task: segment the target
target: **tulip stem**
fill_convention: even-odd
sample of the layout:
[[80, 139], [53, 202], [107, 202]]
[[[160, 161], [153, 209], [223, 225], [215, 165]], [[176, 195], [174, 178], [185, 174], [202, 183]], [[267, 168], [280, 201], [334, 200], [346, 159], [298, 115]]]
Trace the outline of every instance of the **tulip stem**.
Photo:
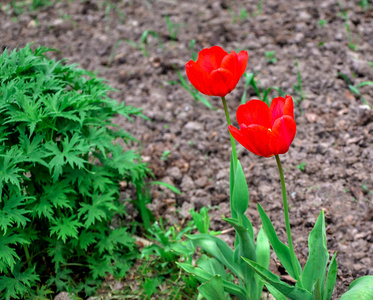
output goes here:
[[[229, 131], [230, 130], [228, 130], [231, 142], [233, 157], [234, 155], [234, 159], [235, 169], [237, 165], [237, 154], [236, 150], [235, 141], [233, 137]], [[230, 116], [229, 118], [229, 113], [227, 105], [225, 98], [226, 97], [221, 97], [225, 113], [226, 119], [229, 127], [230, 124], [231, 126]]]
[[280, 159], [278, 155], [275, 155], [276, 160], [281, 180], [282, 191], [283, 199], [284, 213], [286, 229], [287, 236], [291, 259], [292, 264], [297, 283], [298, 283], [299, 287], [302, 287], [302, 284], [298, 270], [297, 259], [295, 254], [293, 245], [292, 241], [290, 225], [289, 219], [289, 215], [287, 199], [285, 183], [284, 174], [282, 168]]

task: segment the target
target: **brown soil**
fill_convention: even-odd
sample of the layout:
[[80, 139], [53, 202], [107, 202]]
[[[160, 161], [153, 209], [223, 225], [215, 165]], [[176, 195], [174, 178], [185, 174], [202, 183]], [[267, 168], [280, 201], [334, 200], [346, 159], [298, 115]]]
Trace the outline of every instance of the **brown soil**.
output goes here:
[[[44, 9], [23, 13], [16, 18], [15, 12], [3, 3], [0, 13], [0, 38], [3, 48], [15, 49], [31, 42], [61, 50], [55, 58], [65, 58], [108, 79], [110, 85], [122, 91], [112, 95], [118, 100], [143, 109], [152, 122], [138, 119], [132, 125], [118, 118], [117, 122], [143, 142], [143, 159], [148, 160], [157, 180], [173, 184], [184, 193], [180, 196], [159, 187], [152, 190], [152, 208], [155, 214], [176, 223], [189, 217], [189, 209], [212, 206], [212, 229], [221, 230], [229, 227], [220, 217], [229, 215], [229, 168], [230, 146], [226, 123], [220, 100], [208, 97], [217, 110], [211, 110], [197, 102], [179, 85], [173, 85], [168, 82], [177, 80], [176, 68], [185, 76], [184, 65], [191, 58], [190, 41], [196, 39], [195, 51], [218, 44], [227, 50], [244, 49], [249, 53], [248, 72], [255, 72], [263, 87], [276, 86], [297, 99], [293, 86], [297, 81], [297, 59], [306, 98], [295, 109], [297, 135], [288, 153], [281, 156], [289, 194], [291, 221], [296, 253], [303, 266], [307, 258], [307, 237], [321, 209], [326, 210], [329, 253], [337, 251], [338, 271], [337, 286], [332, 299], [338, 299], [353, 279], [365, 275], [373, 275], [373, 112], [358, 96], [352, 93], [339, 73], [345, 74], [354, 85], [373, 79], [373, 69], [368, 62], [373, 60], [373, 9], [364, 12], [357, 1], [341, 1], [341, 7], [346, 10], [353, 43], [358, 47], [355, 51], [350, 50], [344, 18], [336, 0], [299, 1], [293, 0], [263, 0], [262, 13], [258, 14], [257, 1], [229, 0], [220, 1], [206, 0], [189, 1], [163, 0], [88, 1], [62, 1]], [[251, 196], [248, 215], [257, 230], [261, 226], [255, 203], [260, 203], [271, 218], [282, 241], [286, 240], [283, 217], [280, 186], [275, 159], [258, 157], [239, 146], [239, 157], [245, 172]], [[243, 78], [227, 99], [232, 120], [239, 104], [244, 86]], [[144, 30], [157, 32], [159, 39], [150, 36], [147, 47], [149, 58], [125, 40], [129, 40], [139, 43]], [[181, 27], [174, 42], [170, 37], [165, 16]], [[373, 88], [366, 86], [358, 89], [369, 104], [373, 106]], [[265, 51], [274, 51], [278, 61], [272, 64], [266, 60]], [[247, 99], [256, 98], [253, 90], [249, 89]], [[303, 162], [307, 163], [302, 171], [296, 166]], [[239, 13], [244, 10], [249, 14], [241, 19]], [[165, 151], [171, 152], [165, 159], [160, 159]], [[226, 235], [223, 239], [232, 240], [233, 236]], [[319, 20], [327, 20], [323, 27]]]

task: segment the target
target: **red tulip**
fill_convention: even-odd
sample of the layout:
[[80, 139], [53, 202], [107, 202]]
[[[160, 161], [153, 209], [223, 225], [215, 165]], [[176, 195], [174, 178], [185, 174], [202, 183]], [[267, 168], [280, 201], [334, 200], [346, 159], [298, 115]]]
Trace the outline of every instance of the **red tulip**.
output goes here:
[[189, 79], [192, 84], [197, 90], [206, 95], [224, 97], [235, 88], [240, 78], [243, 74], [246, 68], [248, 58], [248, 54], [245, 50], [240, 52], [237, 54], [234, 50], [229, 54], [220, 47], [218, 46], [212, 46], [214, 47], [204, 49], [200, 51], [196, 62], [190, 60], [186, 65], [186, 72]]
[[296, 124], [294, 120], [294, 115], [293, 100], [291, 96], [274, 98], [270, 106], [259, 100], [252, 100], [238, 107], [236, 115], [240, 130], [230, 125], [229, 128], [231, 134], [240, 144], [256, 155], [264, 157], [268, 157], [279, 154], [283, 154], [287, 152], [295, 136], [296, 130]]

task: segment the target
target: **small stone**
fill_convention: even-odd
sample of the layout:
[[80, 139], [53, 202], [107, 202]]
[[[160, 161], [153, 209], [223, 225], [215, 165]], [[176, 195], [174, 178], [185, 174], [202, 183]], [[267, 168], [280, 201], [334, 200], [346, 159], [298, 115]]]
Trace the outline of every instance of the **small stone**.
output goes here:
[[71, 295], [67, 292], [60, 292], [59, 294], [55, 296], [54, 300], [72, 300], [74, 297], [74, 295]]
[[193, 190], [195, 186], [193, 181], [191, 177], [187, 175], [184, 175], [182, 179], [181, 187], [183, 191], [189, 191]]
[[195, 182], [196, 186], [201, 188], [205, 187], [208, 183], [208, 178], [205, 176], [198, 178]]
[[182, 176], [181, 170], [176, 166], [172, 167], [167, 170], [168, 177], [169, 176], [174, 179], [177, 180], [181, 180]]
[[183, 218], [186, 218], [190, 216], [190, 211], [191, 209], [195, 209], [195, 207], [194, 203], [185, 201], [182, 205], [179, 211], [179, 215]]
[[203, 130], [204, 128], [203, 124], [199, 123], [200, 122], [191, 121], [187, 123], [184, 127], [184, 129], [188, 130], [197, 131]]

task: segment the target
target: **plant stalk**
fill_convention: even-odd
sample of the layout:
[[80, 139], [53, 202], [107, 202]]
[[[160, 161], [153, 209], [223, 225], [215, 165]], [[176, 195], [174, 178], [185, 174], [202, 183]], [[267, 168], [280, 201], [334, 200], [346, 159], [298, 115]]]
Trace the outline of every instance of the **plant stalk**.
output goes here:
[[296, 278], [295, 278], [300, 287], [302, 287], [302, 283], [300, 279], [296, 262], [297, 260], [295, 254], [293, 245], [292, 241], [290, 225], [289, 219], [289, 215], [287, 199], [285, 183], [284, 176], [279, 156], [275, 155], [276, 160], [281, 180], [281, 183], [283, 199], [284, 213], [286, 229], [287, 236], [289, 248], [290, 250], [291, 260], [293, 267], [294, 273]]
[[[233, 137], [229, 131], [230, 130], [228, 130], [230, 138], [232, 148], [232, 152], [234, 157], [234, 161], [235, 167], [236, 169], [237, 163], [237, 153], [235, 143], [235, 141]], [[227, 104], [225, 98], [226, 97], [221, 97], [225, 113], [226, 119], [229, 127], [230, 124], [231, 126], [231, 123], [228, 110]]]

